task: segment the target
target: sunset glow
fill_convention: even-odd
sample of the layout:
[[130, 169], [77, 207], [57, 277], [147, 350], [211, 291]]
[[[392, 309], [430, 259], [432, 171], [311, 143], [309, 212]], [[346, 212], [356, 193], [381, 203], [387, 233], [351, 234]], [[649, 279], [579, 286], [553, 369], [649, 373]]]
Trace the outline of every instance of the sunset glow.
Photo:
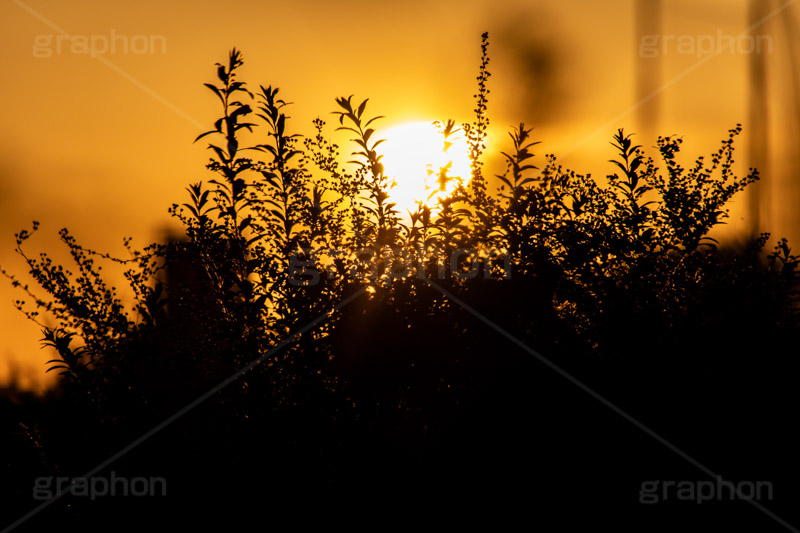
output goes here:
[[799, 436], [790, 429], [800, 401], [800, 362], [794, 352], [800, 332], [800, 0], [577, 0], [269, 2], [204, 0], [159, 2], [9, 0], [0, 4], [4, 66], [0, 144], [0, 419], [2, 532], [152, 530], [153, 517], [187, 530], [297, 527], [330, 528], [337, 521], [360, 530], [434, 523], [442, 530], [506, 528], [515, 524], [577, 532], [614, 524], [626, 532], [668, 528], [800, 532]]
[[[467, 183], [470, 175], [470, 166], [467, 145], [460, 130], [454, 133], [448, 140], [451, 144], [445, 152], [444, 138], [433, 123], [420, 121], [406, 123], [381, 131], [381, 137], [387, 140], [380, 146], [386, 175], [394, 179], [394, 184], [389, 193], [398, 210], [404, 214], [409, 210], [413, 211], [418, 201], [435, 208], [437, 199], [445, 197], [454, 191], [460, 179]], [[450, 164], [446, 175], [450, 179], [444, 184], [439, 183], [440, 170]]]

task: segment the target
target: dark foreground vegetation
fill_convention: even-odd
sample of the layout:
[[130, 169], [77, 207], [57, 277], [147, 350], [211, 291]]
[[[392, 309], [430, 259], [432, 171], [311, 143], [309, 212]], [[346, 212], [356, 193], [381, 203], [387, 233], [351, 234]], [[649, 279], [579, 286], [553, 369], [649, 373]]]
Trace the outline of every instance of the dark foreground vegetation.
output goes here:
[[[678, 501], [674, 492], [655, 505], [639, 503], [644, 481], [712, 480], [692, 459], [730, 481], [770, 481], [772, 500], [759, 502], [783, 519], [800, 525], [797, 500], [797, 260], [784, 240], [768, 250], [766, 234], [735, 246], [716, 243], [708, 233], [726, 218], [728, 201], [759, 177], [755, 170], [740, 178], [732, 173], [735, 127], [712, 156], [682, 167], [679, 138], [659, 138], [653, 160], [621, 130], [612, 139], [616, 174], [600, 180], [565, 170], [551, 157], [535, 158], [531, 130], [523, 124], [511, 130], [505, 173], [488, 180], [482, 162], [487, 125], [488, 40], [484, 35], [473, 124], [440, 123], [444, 141], [463, 134], [471, 148], [472, 176], [450, 176], [448, 166], [436, 172], [441, 186], [457, 179], [456, 193], [403, 217], [391, 200], [390, 177], [381, 164], [377, 120], [363, 103], [340, 97], [334, 126], [348, 132], [355, 148], [345, 164], [322, 119], [307, 138], [293, 133], [277, 88], [260, 86], [254, 93], [239, 77], [242, 55], [234, 49], [208, 88], [222, 106], [222, 116], [201, 139], [210, 143], [212, 179], [188, 187], [189, 199], [170, 210], [185, 226], [185, 239], [135, 250], [124, 260], [86, 249], [65, 229], [61, 234], [75, 261], [68, 269], [25, 249], [31, 230], [16, 236], [35, 284], [11, 279], [26, 295], [18, 306], [35, 321], [47, 314], [57, 326], [44, 329], [44, 341], [54, 349], [50, 369], [60, 375], [59, 387], [40, 399], [7, 387], [0, 398], [3, 526], [42, 503], [31, 496], [37, 477], [81, 477], [131, 443], [137, 444], [93, 476], [164, 477], [167, 495], [137, 497], [64, 495], [19, 528], [40, 532], [52, 527], [110, 531], [147, 527], [239, 530], [249, 523], [264, 529], [292, 524], [342, 524], [380, 530], [390, 526], [511, 525], [550, 531], [573, 531], [580, 526], [616, 530], [720, 530], [732, 524], [760, 531], [783, 530], [779, 522], [747, 501]], [[125, 264], [136, 307], [128, 310], [98, 269], [103, 260]]]

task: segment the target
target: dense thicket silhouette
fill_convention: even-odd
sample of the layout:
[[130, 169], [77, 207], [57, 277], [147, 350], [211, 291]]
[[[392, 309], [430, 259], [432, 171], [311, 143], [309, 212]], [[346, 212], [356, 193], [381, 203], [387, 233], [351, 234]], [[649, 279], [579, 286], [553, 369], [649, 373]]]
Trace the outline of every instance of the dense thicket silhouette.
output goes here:
[[[796, 405], [794, 357], [783, 349], [797, 338], [797, 260], [784, 240], [766, 255], [767, 235], [741, 246], [719, 245], [708, 233], [726, 219], [729, 200], [759, 177], [754, 169], [742, 178], [733, 174], [734, 127], [717, 152], [685, 169], [679, 162], [680, 138], [658, 138], [656, 162], [621, 129], [612, 137], [617, 173], [600, 180], [562, 168], [552, 154], [536, 162], [532, 132], [524, 123], [511, 129], [506, 170], [488, 180], [482, 162], [488, 125], [488, 36], [483, 36], [474, 122], [460, 128], [471, 150], [472, 176], [451, 176], [449, 165], [436, 170], [438, 184], [458, 183], [454, 193], [403, 215], [392, 200], [391, 171], [381, 163], [378, 118], [352, 96], [337, 98], [336, 125], [350, 136], [354, 148], [346, 164], [323, 119], [316, 119], [311, 137], [293, 133], [279, 89], [261, 85], [254, 93], [240, 77], [242, 53], [232, 49], [226, 63], [216, 65], [217, 82], [205, 84], [221, 105], [221, 117], [196, 139], [209, 142], [211, 179], [188, 186], [189, 199], [169, 210], [186, 227], [184, 239], [132, 251], [128, 260], [85, 249], [66, 229], [60, 234], [75, 261], [74, 271], [23, 251], [31, 231], [17, 233], [18, 250], [27, 260], [36, 290], [10, 276], [30, 297], [17, 305], [34, 321], [47, 312], [57, 326], [44, 329], [44, 340], [56, 353], [48, 369], [60, 372], [60, 385], [43, 399], [3, 400], [3, 442], [14, 459], [5, 464], [6, 500], [31, 508], [30, 491], [35, 476], [79, 476], [254, 360], [261, 362], [113, 465], [117, 473], [162, 475], [171, 483], [167, 499], [138, 500], [64, 498], [29, 522], [102, 525], [135, 506], [205, 521], [204, 512], [247, 514], [266, 509], [265, 523], [323, 510], [393, 521], [433, 510], [449, 521], [562, 518], [602, 523], [622, 511], [630, 522], [663, 520], [668, 511], [685, 520], [686, 509], [651, 510], [635, 503], [636, 490], [643, 479], [696, 479], [697, 471], [543, 365], [508, 339], [518, 339], [658, 431], [735, 479], [778, 478], [798, 439], [774, 428]], [[129, 265], [126, 274], [136, 305], [128, 310], [96, 266], [101, 259]], [[452, 119], [439, 122], [445, 148], [459, 131]], [[703, 519], [745, 515], [752, 510], [710, 509]], [[506, 338], [445, 293], [451, 293], [506, 332]], [[352, 295], [355, 299], [300, 335], [294, 335]], [[742, 461], [741, 449], [760, 454], [770, 453], [767, 462]], [[569, 508], [585, 509], [587, 516], [557, 514]]]

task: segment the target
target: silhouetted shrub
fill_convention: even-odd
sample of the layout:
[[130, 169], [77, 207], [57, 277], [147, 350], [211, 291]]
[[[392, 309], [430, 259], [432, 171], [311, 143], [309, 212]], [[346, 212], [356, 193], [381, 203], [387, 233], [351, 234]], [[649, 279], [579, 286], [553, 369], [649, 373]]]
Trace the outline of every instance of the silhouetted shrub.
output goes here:
[[[797, 259], [784, 240], [764, 259], [767, 234], [741, 249], [718, 245], [708, 234], [727, 217], [726, 204], [758, 176], [754, 169], [742, 178], [732, 174], [734, 128], [708, 164], [702, 157], [688, 170], [677, 163], [681, 139], [658, 138], [659, 164], [620, 129], [613, 137], [618, 173], [599, 180], [564, 169], [548, 154], [541, 169], [534, 165], [532, 130], [521, 124], [511, 130], [505, 169], [494, 192], [481, 163], [488, 123], [488, 36], [483, 36], [474, 123], [461, 126], [471, 151], [471, 177], [449, 176], [450, 164], [436, 171], [441, 187], [456, 179], [455, 192], [401, 217], [381, 159], [376, 117], [351, 97], [336, 99], [339, 128], [354, 136], [350, 162], [341, 162], [340, 147], [326, 136], [326, 123], [317, 118], [311, 138], [292, 133], [278, 88], [260, 86], [255, 95], [239, 77], [243, 56], [235, 48], [217, 70], [218, 84], [205, 84], [223, 106], [220, 118], [195, 140], [209, 139], [211, 180], [188, 186], [189, 200], [169, 210], [186, 227], [183, 240], [131, 250], [131, 259], [123, 260], [83, 248], [66, 229], [60, 233], [76, 264], [74, 275], [42, 254], [37, 260], [22, 250], [32, 231], [17, 233], [17, 245], [44, 297], [10, 276], [33, 300], [17, 304], [33, 321], [46, 312], [58, 325], [44, 329], [44, 342], [56, 352], [49, 369], [60, 372], [60, 389], [45, 401], [53, 413], [21, 412], [15, 447], [25, 449], [24, 466], [7, 471], [20, 486], [12, 496], [24, 500], [35, 474], [79, 475], [204, 393], [227, 386], [164, 432], [166, 454], [144, 447], [124, 463], [130, 471], [161, 469], [179, 484], [185, 501], [212, 502], [191, 480], [238, 489], [218, 500], [231, 505], [267, 498], [282, 505], [343, 502], [344, 493], [366, 498], [380, 508], [421, 490], [430, 497], [427, 481], [440, 480], [451, 501], [515, 501], [509, 488], [486, 495], [510, 477], [490, 467], [493, 461], [510, 471], [519, 466], [530, 475], [535, 454], [558, 452], [558, 446], [531, 440], [529, 417], [539, 419], [541, 432], [563, 432], [564, 454], [574, 453], [576, 429], [540, 411], [545, 403], [601, 432], [603, 424], [510, 338], [519, 339], [638, 415], [650, 413], [669, 428], [669, 406], [683, 410], [687, 428], [701, 420], [687, 406], [733, 392], [743, 376], [758, 373], [757, 391], [770, 390], [770, 379], [797, 375], [795, 362], [780, 346], [797, 335]], [[126, 311], [116, 289], [105, 282], [95, 260], [122, 263], [136, 304]], [[764, 398], [761, 408], [777, 410], [797, 398], [787, 391]], [[458, 128], [450, 120], [439, 123], [445, 147]], [[628, 453], [606, 441], [596, 449], [620, 459]], [[683, 400], [664, 400], [677, 386], [687, 394]], [[603, 465], [586, 463], [587, 476], [601, 475]], [[558, 467], [538, 472], [548, 481], [556, 479]], [[254, 361], [260, 362], [230, 382], [224, 381]], [[85, 516], [77, 508], [59, 510], [76, 519]], [[484, 318], [479, 318], [447, 294], [454, 294]], [[376, 485], [392, 494], [384, 500], [371, 490]], [[292, 491], [308, 491], [303, 501], [293, 501]], [[459, 471], [466, 461], [472, 475]]]

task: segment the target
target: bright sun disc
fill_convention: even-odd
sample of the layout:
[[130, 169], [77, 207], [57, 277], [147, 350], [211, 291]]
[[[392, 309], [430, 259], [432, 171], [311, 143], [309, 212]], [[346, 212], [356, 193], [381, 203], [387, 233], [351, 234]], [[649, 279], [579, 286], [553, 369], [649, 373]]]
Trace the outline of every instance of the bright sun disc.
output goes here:
[[[396, 208], [404, 214], [408, 211], [415, 211], [418, 202], [435, 208], [437, 199], [445, 197], [454, 191], [460, 178], [467, 184], [471, 174], [468, 148], [460, 130], [451, 135], [448, 140], [451, 144], [445, 153], [445, 142], [443, 136], [431, 122], [414, 122], [403, 124], [380, 131], [380, 138], [387, 140], [377, 148], [383, 155], [382, 161], [386, 175], [394, 180], [394, 184], [389, 191], [390, 201], [397, 203]], [[451, 164], [447, 174], [450, 179], [445, 185], [443, 191], [439, 179], [439, 170], [449, 163]]]

